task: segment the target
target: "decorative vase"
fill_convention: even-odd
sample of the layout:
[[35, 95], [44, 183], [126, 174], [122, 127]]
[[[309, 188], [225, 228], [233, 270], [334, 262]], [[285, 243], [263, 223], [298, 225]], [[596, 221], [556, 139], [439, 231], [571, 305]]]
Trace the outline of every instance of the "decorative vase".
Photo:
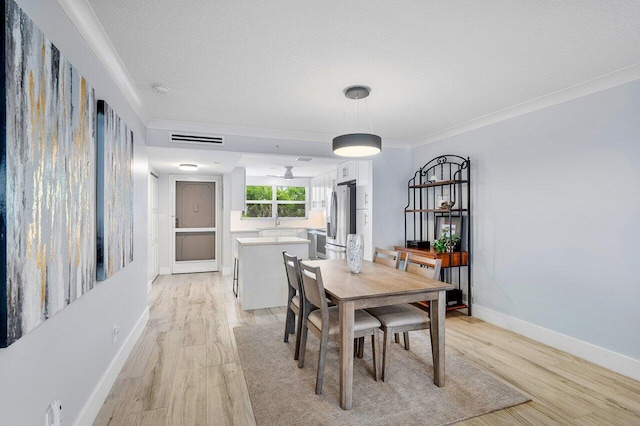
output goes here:
[[364, 246], [363, 235], [359, 234], [348, 234], [347, 239], [346, 250], [347, 264], [349, 268], [352, 273], [357, 273], [361, 272], [364, 250]]

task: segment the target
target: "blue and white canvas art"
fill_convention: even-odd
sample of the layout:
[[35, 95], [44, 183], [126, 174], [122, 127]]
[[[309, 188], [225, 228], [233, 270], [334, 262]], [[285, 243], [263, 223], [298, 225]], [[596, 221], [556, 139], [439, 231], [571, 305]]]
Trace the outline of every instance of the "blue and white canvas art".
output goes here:
[[98, 100], [97, 111], [98, 184], [97, 213], [97, 280], [105, 280], [123, 268], [133, 260], [133, 189], [132, 172], [133, 150], [133, 134], [124, 122], [105, 101]]
[[3, 256], [0, 266], [0, 348], [10, 345], [75, 300], [93, 288], [95, 281], [95, 194], [96, 177], [95, 116], [95, 91], [13, 0], [2, 0], [2, 6], [5, 20], [2, 32], [2, 98], [4, 102], [0, 126], [2, 135], [0, 139], [0, 244]]

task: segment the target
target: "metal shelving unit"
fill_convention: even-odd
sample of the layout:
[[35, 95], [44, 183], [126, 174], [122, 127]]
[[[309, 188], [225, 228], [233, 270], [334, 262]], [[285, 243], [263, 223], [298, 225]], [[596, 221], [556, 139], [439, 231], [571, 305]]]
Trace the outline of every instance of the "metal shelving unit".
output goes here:
[[[455, 155], [441, 155], [433, 159], [420, 168], [408, 182], [407, 195], [407, 204], [405, 208], [405, 251], [414, 251], [428, 257], [442, 258], [441, 280], [455, 285], [456, 289], [448, 293], [447, 309], [467, 309], [467, 314], [471, 315], [472, 306], [471, 257], [472, 253], [471, 228], [471, 198], [470, 159]], [[448, 228], [462, 237], [457, 247], [446, 253], [436, 253], [433, 248], [414, 248], [408, 247], [407, 241], [431, 242], [440, 237], [442, 230]], [[459, 304], [455, 299], [461, 299]]]

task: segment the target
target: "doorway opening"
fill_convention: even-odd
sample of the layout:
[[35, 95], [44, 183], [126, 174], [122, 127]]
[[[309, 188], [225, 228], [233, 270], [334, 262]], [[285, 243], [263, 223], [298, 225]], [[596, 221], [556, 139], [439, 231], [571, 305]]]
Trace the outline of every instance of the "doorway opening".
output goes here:
[[220, 236], [218, 227], [220, 212], [220, 177], [199, 177], [171, 176], [170, 180], [171, 196], [173, 200], [173, 222], [171, 239], [172, 243], [172, 273], [187, 273], [219, 271]]

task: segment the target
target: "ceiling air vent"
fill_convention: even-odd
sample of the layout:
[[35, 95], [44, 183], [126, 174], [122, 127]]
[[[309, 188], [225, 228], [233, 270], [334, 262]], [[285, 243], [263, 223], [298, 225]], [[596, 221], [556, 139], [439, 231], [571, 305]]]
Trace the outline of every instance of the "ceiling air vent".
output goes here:
[[171, 133], [170, 138], [172, 143], [190, 143], [201, 144], [211, 146], [220, 146], [224, 144], [224, 137], [204, 134], [184, 133]]

